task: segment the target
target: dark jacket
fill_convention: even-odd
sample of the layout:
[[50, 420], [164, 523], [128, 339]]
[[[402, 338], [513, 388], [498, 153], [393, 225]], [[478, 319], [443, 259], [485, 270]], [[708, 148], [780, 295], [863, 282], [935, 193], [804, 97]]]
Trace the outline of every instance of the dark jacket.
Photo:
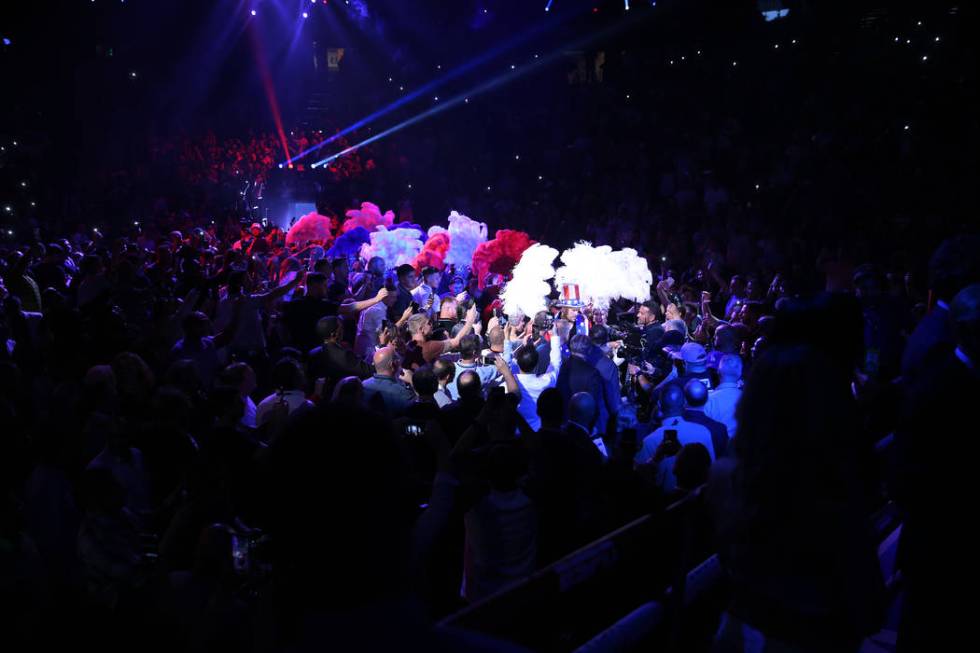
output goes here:
[[355, 376], [363, 380], [370, 378], [374, 373], [374, 366], [361, 359], [352, 351], [338, 343], [326, 343], [309, 351], [309, 361], [310, 377], [314, 380], [325, 377], [331, 387], [340, 380], [348, 376]]

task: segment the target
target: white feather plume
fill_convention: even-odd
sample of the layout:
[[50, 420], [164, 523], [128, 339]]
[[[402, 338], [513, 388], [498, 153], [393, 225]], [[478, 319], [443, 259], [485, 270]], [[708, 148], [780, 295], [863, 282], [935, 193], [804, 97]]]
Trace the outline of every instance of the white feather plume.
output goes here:
[[370, 234], [371, 242], [362, 246], [360, 253], [361, 257], [368, 259], [374, 256], [378, 256], [384, 259], [387, 267], [389, 268], [408, 263], [412, 263], [423, 247], [422, 237], [424, 232], [413, 228], [400, 228], [389, 230], [384, 225], [379, 225], [376, 230]]
[[450, 248], [445, 259], [446, 265], [465, 266], [471, 266], [473, 254], [480, 243], [487, 241], [488, 237], [487, 224], [476, 221], [454, 210], [450, 214], [448, 218], [449, 225], [448, 230], [450, 237]]
[[559, 291], [564, 284], [578, 284], [582, 300], [601, 310], [607, 310], [612, 300], [623, 297], [636, 301], [645, 301], [650, 298], [650, 287], [652, 275], [645, 259], [639, 257], [635, 250], [628, 248], [614, 252], [610, 246], [593, 247], [589, 242], [579, 242], [562, 253], [561, 260], [564, 265], [556, 270], [555, 285]]
[[532, 317], [538, 312], [547, 308], [546, 298], [552, 289], [548, 282], [555, 274], [553, 263], [559, 252], [551, 247], [536, 243], [522, 253], [521, 258], [513, 270], [513, 277], [506, 285], [501, 294], [505, 314], [513, 316], [519, 313]]
[[640, 257], [635, 249], [628, 248], [612, 252], [619, 271], [619, 282], [620, 286], [618, 297], [625, 298], [635, 302], [644, 302], [650, 299], [653, 276], [645, 257]]

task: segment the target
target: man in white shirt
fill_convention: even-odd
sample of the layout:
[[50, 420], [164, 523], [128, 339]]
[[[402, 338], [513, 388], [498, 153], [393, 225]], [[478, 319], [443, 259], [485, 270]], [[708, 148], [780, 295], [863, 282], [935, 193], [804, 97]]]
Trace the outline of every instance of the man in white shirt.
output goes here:
[[738, 383], [742, 375], [743, 366], [741, 357], [736, 354], [726, 354], [719, 360], [718, 369], [720, 382], [718, 387], [709, 394], [708, 400], [704, 408], [704, 412], [708, 417], [724, 424], [728, 430], [729, 440], [736, 435], [737, 427], [736, 409], [742, 393]]
[[[660, 402], [663, 415], [662, 426], [645, 437], [641, 447], [634, 459], [636, 466], [651, 463], [657, 464], [657, 483], [666, 491], [673, 490], [676, 484], [672, 470], [676, 454], [683, 445], [698, 442], [705, 446], [714, 462], [716, 457], [710, 432], [705, 426], [687, 421], [682, 417], [685, 401], [683, 388], [676, 385], [668, 385], [663, 391]], [[676, 433], [677, 451], [668, 452], [658, 460], [656, 455], [669, 430]]]
[[532, 343], [525, 343], [518, 348], [516, 354], [516, 364], [513, 360], [513, 342], [510, 337], [509, 329], [505, 339], [503, 356], [514, 372], [521, 393], [518, 411], [533, 430], [538, 431], [541, 426], [541, 420], [537, 413], [537, 401], [544, 389], [555, 386], [561, 361], [560, 344], [556, 329], [553, 328], [550, 346], [550, 363], [544, 374], [534, 374], [539, 362], [539, 353]]
[[439, 315], [441, 301], [437, 291], [440, 284], [442, 276], [440, 271], [433, 267], [425, 267], [422, 271], [422, 283], [412, 291], [414, 301], [424, 308], [428, 307], [426, 314], [432, 319]]
[[383, 322], [386, 318], [388, 309], [393, 306], [397, 298], [397, 292], [393, 285], [387, 283], [388, 294], [378, 303], [362, 311], [359, 317], [354, 346], [354, 352], [360, 357], [365, 360], [371, 361], [378, 345], [378, 334]]
[[265, 335], [262, 320], [262, 309], [271, 301], [282, 297], [297, 287], [305, 278], [305, 272], [301, 271], [288, 283], [263, 293], [251, 293], [246, 290], [249, 280], [246, 272], [236, 271], [229, 275], [226, 297], [220, 300], [217, 307], [214, 328], [219, 332], [232, 325], [236, 303], [240, 312], [235, 323], [235, 328], [229, 343], [229, 349], [234, 352], [264, 352], [266, 344]]
[[305, 376], [302, 365], [292, 358], [284, 358], [277, 362], [273, 369], [273, 378], [278, 390], [265, 398], [256, 407], [256, 425], [261, 428], [272, 416], [276, 404], [281, 401], [287, 405], [289, 415], [304, 405], [312, 407], [313, 403], [307, 400], [303, 389], [305, 385]]

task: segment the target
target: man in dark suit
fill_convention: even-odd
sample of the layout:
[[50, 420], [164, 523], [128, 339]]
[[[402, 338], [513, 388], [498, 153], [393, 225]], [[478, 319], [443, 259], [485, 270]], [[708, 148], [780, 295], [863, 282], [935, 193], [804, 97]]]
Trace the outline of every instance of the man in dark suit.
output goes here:
[[397, 282], [397, 297], [395, 303], [389, 308], [388, 315], [389, 320], [397, 321], [414, 300], [412, 292], [419, 284], [419, 278], [413, 266], [409, 264], [404, 264], [396, 267]]
[[907, 341], [901, 364], [902, 375], [907, 378], [914, 375], [920, 371], [931, 351], [938, 347], [947, 353], [952, 350], [953, 332], [949, 317], [949, 302], [962, 289], [971, 284], [980, 282], [980, 236], [959, 236], [944, 241], [935, 252], [929, 262], [929, 285], [935, 300], [935, 306], [917, 325]]
[[529, 443], [530, 456], [528, 492], [538, 507], [540, 516], [539, 539], [539, 561], [545, 563], [556, 559], [590, 540], [600, 529], [600, 515], [597, 489], [602, 467], [602, 455], [592, 440], [590, 430], [596, 415], [596, 405], [591, 395], [583, 392], [575, 394], [569, 404], [569, 419], [562, 427], [557, 424], [563, 403], [557, 390], [550, 388], [543, 391], [539, 399], [539, 413], [542, 418], [542, 428]]
[[953, 650], [969, 635], [974, 611], [971, 602], [963, 600], [962, 587], [972, 587], [978, 579], [971, 562], [977, 549], [970, 522], [975, 508], [975, 470], [980, 451], [970, 407], [980, 393], [980, 284], [973, 284], [957, 294], [950, 304], [949, 316], [955, 338], [953, 351], [933, 353], [917, 376], [905, 384], [904, 418], [895, 434], [895, 470], [892, 494], [903, 511], [904, 521], [899, 550], [899, 565], [903, 574], [906, 593], [898, 640], [898, 651]]
[[710, 432], [716, 458], [723, 456], [727, 451], [729, 439], [727, 427], [722, 423], [707, 416], [704, 411], [704, 407], [708, 399], [708, 390], [704, 383], [696, 379], [691, 379], [684, 386], [684, 394], [686, 407], [682, 414], [684, 420], [705, 426]]
[[584, 392], [591, 395], [598, 409], [597, 427], [604, 432], [609, 415], [604, 398], [602, 377], [596, 367], [587, 360], [592, 348], [592, 344], [588, 336], [580, 334], [573, 337], [569, 344], [570, 356], [562, 365], [557, 378], [556, 386], [566, 403], [570, 402], [573, 395], [580, 392]]
[[343, 345], [344, 319], [336, 314], [319, 319], [316, 329], [324, 343], [308, 353], [309, 377], [315, 381], [322, 378], [327, 380], [323, 392], [327, 393], [340, 380], [349, 376], [355, 376], [363, 380], [370, 378], [375, 372], [374, 367], [357, 356], [354, 352]]

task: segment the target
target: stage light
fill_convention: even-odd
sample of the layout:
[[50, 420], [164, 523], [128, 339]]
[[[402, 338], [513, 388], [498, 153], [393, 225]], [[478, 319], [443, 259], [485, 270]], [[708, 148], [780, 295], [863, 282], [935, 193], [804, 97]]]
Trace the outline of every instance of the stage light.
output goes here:
[[438, 102], [440, 97], [436, 96], [434, 97], [434, 101]]
[[923, 55], [921, 58], [922, 61], [924, 62], [928, 60], [928, 55]]
[[464, 101], [464, 103], [468, 104], [469, 102], [469, 98], [465, 98]]
[[284, 165], [281, 163], [279, 163], [278, 166], [279, 169], [283, 169]]
[[732, 66], [735, 67], [736, 67], [738, 62], [733, 60], [732, 62]]
[[624, 10], [629, 12], [630, 8], [629, 0], [624, 0]]
[[674, 65], [674, 60], [670, 60], [669, 63], [669, 65]]
[[922, 21], [917, 21], [917, 26], [922, 26]]
[[12, 208], [10, 205], [6, 205], [4, 208], [5, 211], [9, 213], [10, 212], [12, 212]]
[[128, 76], [132, 79], [136, 79], [137, 78], [137, 74], [135, 71], [131, 71]]
[[515, 70], [516, 68], [517, 67], [513, 64], [511, 64], [510, 67], [511, 70]]
[[488, 192], [491, 191], [491, 186], [487, 186], [486, 189]]
[[779, 48], [779, 44], [777, 43], [775, 44], [774, 45], [774, 49], [778, 49]]
[[404, 91], [404, 86], [399, 86], [399, 91]]
[[759, 190], [760, 188], [760, 184], [756, 183], [758, 184], [755, 184], [755, 190]]
[[36, 202], [32, 201], [31, 200], [30, 205], [31, 207], [35, 207], [36, 206]]
[[686, 56], [681, 56], [681, 61], [686, 61]]
[[910, 39], [906, 39], [906, 44], [911, 44], [911, 40]]
[[441, 70], [442, 68], [441, 64], [437, 64], [437, 70]]
[[309, 16], [308, 12], [304, 12], [303, 11], [302, 16], [306, 20]]
[[630, 98], [630, 94], [627, 94], [626, 97], [627, 100], [631, 99]]
[[543, 176], [539, 175], [538, 178], [539, 181], [542, 181], [543, 180]]
[[[940, 36], [936, 36], [934, 39], [935, 42], [940, 42]], [[4, 43], [9, 44], [9, 42], [6, 38]]]
[[796, 39], [792, 39], [791, 42], [791, 44], [795, 45], [797, 42], [797, 40]]
[[896, 36], [894, 40], [895, 40], [896, 43], [900, 41], [900, 37]]
[[407, 188], [409, 189], [413, 189], [411, 188], [413, 187], [411, 183], [409, 183], [408, 185], [407, 183]]
[[[3, 45], [7, 46], [11, 45], [11, 41], [9, 38], [5, 37], [3, 39]], [[937, 39], [938, 41], [938, 36]]]
[[552, 5], [554, 0], [548, 0], [547, 5], [546, 3], [545, 10], [546, 12], [550, 11], [550, 9]]
[[253, 9], [253, 10], [250, 11], [250, 13], [252, 16], [256, 16], [257, 15], [257, 11]]
[[518, 160], [520, 159], [520, 155], [518, 154], [516, 154], [514, 158], [516, 159], [514, 160]]
[[905, 124], [903, 128], [903, 130], [908, 131], [910, 129], [910, 125], [906, 124]]
[[701, 54], [701, 50], [697, 50], [696, 53], [699, 57]]
[[26, 181], [22, 181], [21, 180], [20, 185], [22, 188], [26, 188], [27, 187], [27, 183]]

